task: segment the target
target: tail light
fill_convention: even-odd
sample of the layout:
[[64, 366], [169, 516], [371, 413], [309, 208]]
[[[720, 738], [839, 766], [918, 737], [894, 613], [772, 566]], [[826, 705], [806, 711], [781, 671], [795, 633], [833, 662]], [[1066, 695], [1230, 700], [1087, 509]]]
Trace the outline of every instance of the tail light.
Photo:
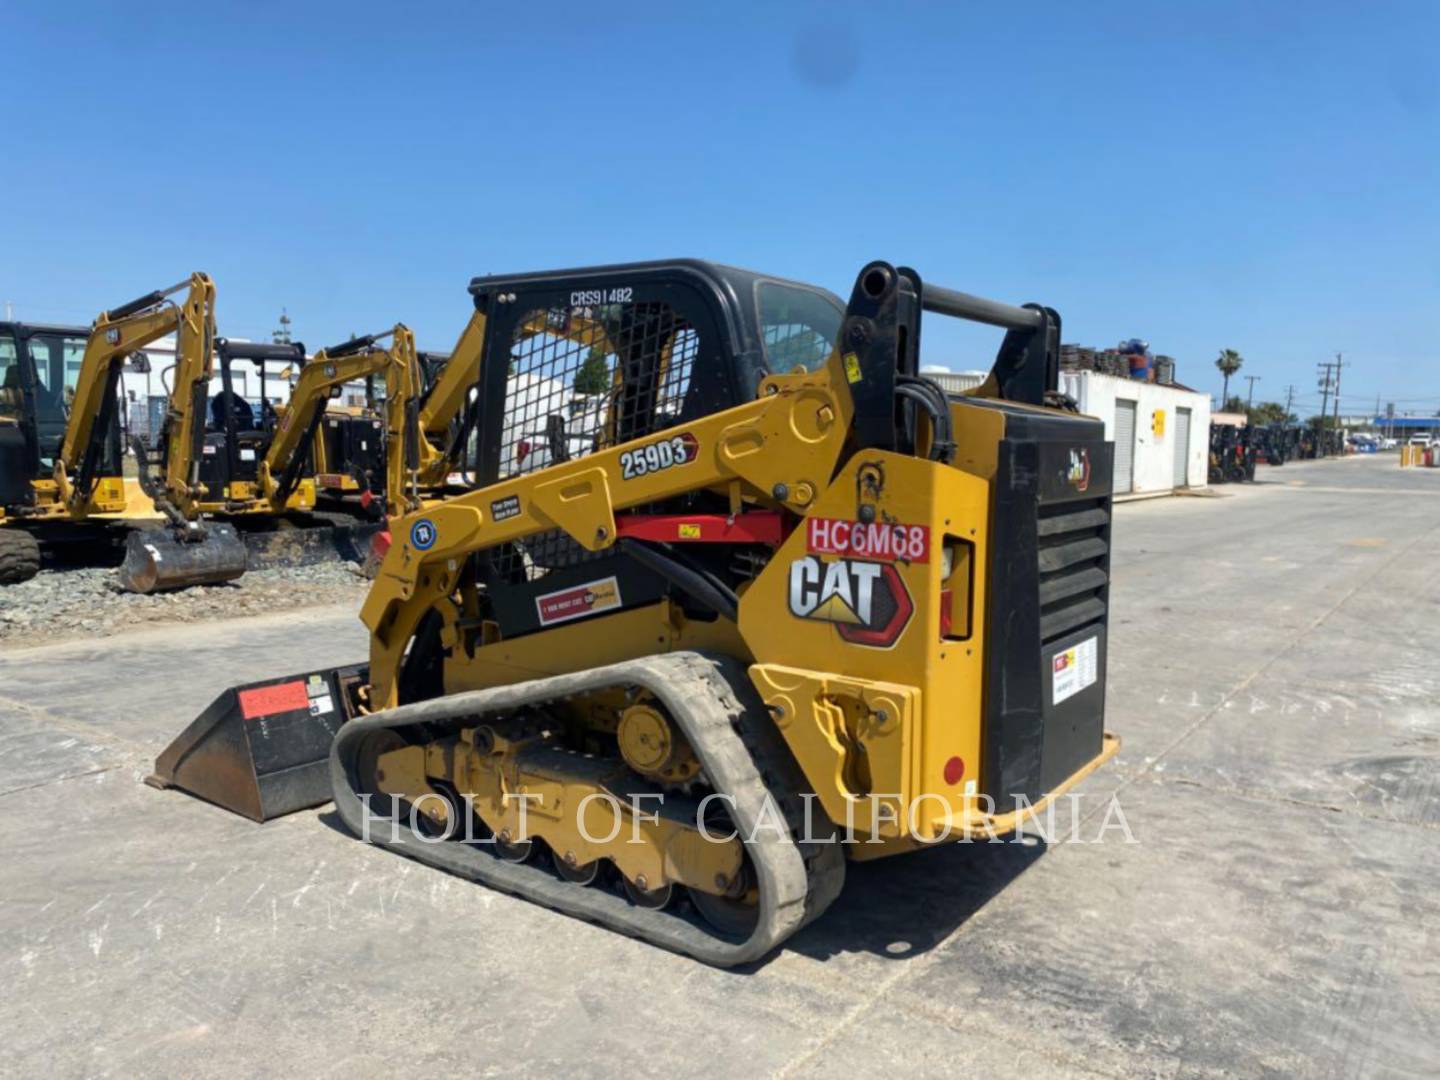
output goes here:
[[940, 616], [940, 635], [942, 639], [965, 640], [971, 636], [971, 611], [973, 580], [973, 544], [952, 535], [945, 535], [943, 544], [941, 566]]

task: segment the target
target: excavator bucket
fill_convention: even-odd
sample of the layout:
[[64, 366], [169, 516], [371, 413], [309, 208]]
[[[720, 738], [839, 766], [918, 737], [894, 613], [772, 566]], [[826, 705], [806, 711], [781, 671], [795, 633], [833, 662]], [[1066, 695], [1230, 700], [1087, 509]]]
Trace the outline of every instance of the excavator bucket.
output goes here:
[[328, 760], [332, 741], [342, 725], [352, 717], [354, 688], [368, 680], [368, 666], [356, 665], [246, 684], [225, 690], [157, 758], [154, 773], [145, 782], [160, 789], [177, 788], [258, 822], [323, 804], [332, 799]]
[[247, 566], [247, 549], [231, 524], [206, 523], [204, 539], [179, 539], [173, 530], [166, 528], [135, 531], [128, 536], [125, 559], [120, 569], [120, 584], [128, 591], [142, 594], [203, 584], [216, 584], [235, 580], [245, 573]]

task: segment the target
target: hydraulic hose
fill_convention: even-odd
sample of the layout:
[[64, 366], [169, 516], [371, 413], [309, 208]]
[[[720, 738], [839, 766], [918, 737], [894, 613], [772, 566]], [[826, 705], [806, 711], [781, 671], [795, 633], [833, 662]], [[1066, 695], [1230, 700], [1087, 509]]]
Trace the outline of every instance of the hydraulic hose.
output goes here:
[[896, 394], [914, 403], [925, 411], [931, 420], [933, 436], [928, 458], [948, 464], [953, 460], [956, 450], [953, 438], [953, 427], [947, 398], [943, 389], [934, 381], [923, 376], [901, 374], [897, 376]]
[[647, 543], [633, 538], [621, 537], [619, 544], [623, 551], [648, 569], [662, 577], [697, 602], [733, 622], [738, 621], [738, 597], [733, 590], [665, 545]]

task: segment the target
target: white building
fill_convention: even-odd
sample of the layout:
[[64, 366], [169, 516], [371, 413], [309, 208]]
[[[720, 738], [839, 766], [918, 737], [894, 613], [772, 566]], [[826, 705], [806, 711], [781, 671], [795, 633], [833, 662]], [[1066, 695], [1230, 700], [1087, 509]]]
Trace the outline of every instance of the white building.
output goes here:
[[1106, 437], [1114, 442], [1114, 493], [1116, 498], [1168, 494], [1178, 488], [1199, 488], [1207, 485], [1209, 451], [1210, 397], [1181, 386], [1153, 383], [1082, 370], [1060, 372], [1060, 389], [1075, 399], [1081, 412], [1104, 420]]
[[988, 375], [988, 371], [954, 371], [938, 366], [928, 365], [922, 368], [921, 374], [935, 381], [948, 393], [962, 393], [980, 386]]

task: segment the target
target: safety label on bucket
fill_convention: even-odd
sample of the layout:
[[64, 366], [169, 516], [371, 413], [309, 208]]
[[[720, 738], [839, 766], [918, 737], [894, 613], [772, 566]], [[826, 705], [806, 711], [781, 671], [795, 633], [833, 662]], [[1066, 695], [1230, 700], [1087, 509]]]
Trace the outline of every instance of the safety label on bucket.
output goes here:
[[307, 689], [310, 716], [318, 716], [334, 711], [333, 701], [329, 693], [329, 688], [322, 676], [317, 674], [310, 677]]
[[1053, 661], [1053, 704], [1059, 704], [1097, 681], [1098, 653], [1097, 638], [1092, 637], [1062, 652], [1056, 654]]
[[299, 680], [275, 685], [239, 690], [238, 698], [244, 719], [253, 719], [296, 710], [309, 710], [310, 704], [304, 683]]

